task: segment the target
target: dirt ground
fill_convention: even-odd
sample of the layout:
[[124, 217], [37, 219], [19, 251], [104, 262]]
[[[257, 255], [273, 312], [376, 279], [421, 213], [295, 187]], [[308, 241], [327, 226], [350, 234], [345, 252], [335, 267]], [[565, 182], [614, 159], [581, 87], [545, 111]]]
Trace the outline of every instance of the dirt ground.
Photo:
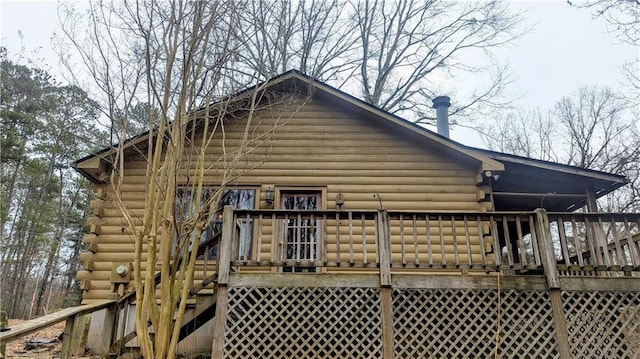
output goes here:
[[[53, 358], [59, 358], [62, 344], [57, 338], [63, 333], [65, 325], [64, 321], [54, 325], [23, 337], [6, 344], [6, 358], [32, 358], [36, 359]], [[53, 341], [49, 344], [46, 344], [29, 350], [25, 348], [25, 343], [31, 340], [37, 340]], [[13, 319], [9, 319], [9, 326], [11, 326], [23, 322], [22, 320]], [[98, 356], [85, 356], [77, 358], [98, 358]]]

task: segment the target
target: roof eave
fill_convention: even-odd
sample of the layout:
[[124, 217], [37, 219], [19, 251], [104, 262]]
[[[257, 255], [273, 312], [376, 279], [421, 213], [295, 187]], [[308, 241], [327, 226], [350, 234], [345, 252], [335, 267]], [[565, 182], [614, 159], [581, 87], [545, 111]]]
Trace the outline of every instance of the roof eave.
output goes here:
[[[377, 116], [426, 138], [444, 147], [452, 150], [479, 162], [479, 171], [492, 171], [497, 172], [504, 171], [504, 165], [488, 156], [473, 151], [468, 149], [454, 141], [434, 133], [422, 127], [380, 109], [324, 83], [310, 77], [296, 70], [291, 70], [262, 83], [248, 88], [227, 97], [226, 101], [239, 98], [253, 89], [270, 87], [291, 79], [296, 79], [323, 91], [352, 105], [358, 108], [371, 113]], [[98, 179], [91, 177], [89, 172], [79, 170], [78, 166], [85, 162], [90, 160], [97, 156], [105, 158], [111, 158], [118, 149], [117, 146], [113, 146], [84, 157], [72, 163], [72, 167], [79, 171], [82, 175], [93, 181], [98, 181]], [[150, 132], [147, 131], [124, 142], [124, 150], [147, 139]], [[196, 112], [204, 110], [200, 108]]]
[[469, 150], [463, 146], [452, 140], [432, 132], [420, 126], [389, 113], [361, 100], [323, 83], [304, 75], [294, 72], [292, 75], [303, 81], [320, 89], [327, 93], [353, 105], [360, 109], [370, 112], [377, 116], [382, 118], [415, 133], [449, 149], [453, 150], [480, 162], [480, 171], [492, 171], [497, 172], [504, 171], [504, 165], [488, 156]]
[[618, 185], [618, 188], [630, 182], [625, 176], [594, 170], [581, 168], [569, 165], [562, 164], [527, 158], [519, 156], [486, 150], [480, 149], [475, 150], [487, 153], [491, 157], [498, 160], [512, 162], [539, 168], [553, 171], [557, 171], [580, 176], [614, 183]]

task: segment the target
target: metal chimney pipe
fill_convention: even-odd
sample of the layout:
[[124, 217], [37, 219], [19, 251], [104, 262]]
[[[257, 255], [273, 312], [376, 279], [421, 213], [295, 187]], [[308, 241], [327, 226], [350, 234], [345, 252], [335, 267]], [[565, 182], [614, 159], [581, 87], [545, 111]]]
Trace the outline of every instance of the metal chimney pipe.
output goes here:
[[448, 109], [451, 106], [450, 97], [446, 96], [438, 96], [432, 100], [433, 106], [436, 110], [437, 126], [437, 133], [445, 137], [449, 138], [449, 132]]

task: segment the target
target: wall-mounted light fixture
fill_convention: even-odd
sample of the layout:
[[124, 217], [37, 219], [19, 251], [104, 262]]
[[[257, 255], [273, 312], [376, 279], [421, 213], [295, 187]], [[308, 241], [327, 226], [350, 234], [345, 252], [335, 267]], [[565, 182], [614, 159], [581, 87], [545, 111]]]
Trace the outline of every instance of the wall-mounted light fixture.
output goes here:
[[500, 174], [496, 173], [491, 173], [493, 172], [488, 170], [484, 172], [484, 176], [489, 179], [491, 179], [491, 178], [496, 181], [500, 178]]
[[272, 206], [274, 202], [274, 192], [272, 188], [270, 187], [269, 186], [265, 192], [265, 201], [268, 206]]
[[344, 196], [341, 192], [337, 192], [339, 193], [336, 196], [336, 210], [343, 210], [344, 208], [344, 204], [345, 200]]

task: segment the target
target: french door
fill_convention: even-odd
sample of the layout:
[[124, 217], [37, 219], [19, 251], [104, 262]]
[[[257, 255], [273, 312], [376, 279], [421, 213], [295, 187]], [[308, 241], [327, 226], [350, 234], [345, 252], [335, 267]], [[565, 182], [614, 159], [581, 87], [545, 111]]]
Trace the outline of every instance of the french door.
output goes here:
[[[301, 261], [305, 262], [317, 260], [320, 252], [321, 224], [320, 220], [313, 219], [308, 216], [296, 216], [295, 211], [317, 210], [321, 208], [321, 194], [318, 192], [282, 192], [280, 197], [281, 201], [280, 208], [293, 212], [282, 222], [281, 258], [286, 261]], [[315, 268], [284, 267], [282, 271], [289, 272], [314, 272]]]

